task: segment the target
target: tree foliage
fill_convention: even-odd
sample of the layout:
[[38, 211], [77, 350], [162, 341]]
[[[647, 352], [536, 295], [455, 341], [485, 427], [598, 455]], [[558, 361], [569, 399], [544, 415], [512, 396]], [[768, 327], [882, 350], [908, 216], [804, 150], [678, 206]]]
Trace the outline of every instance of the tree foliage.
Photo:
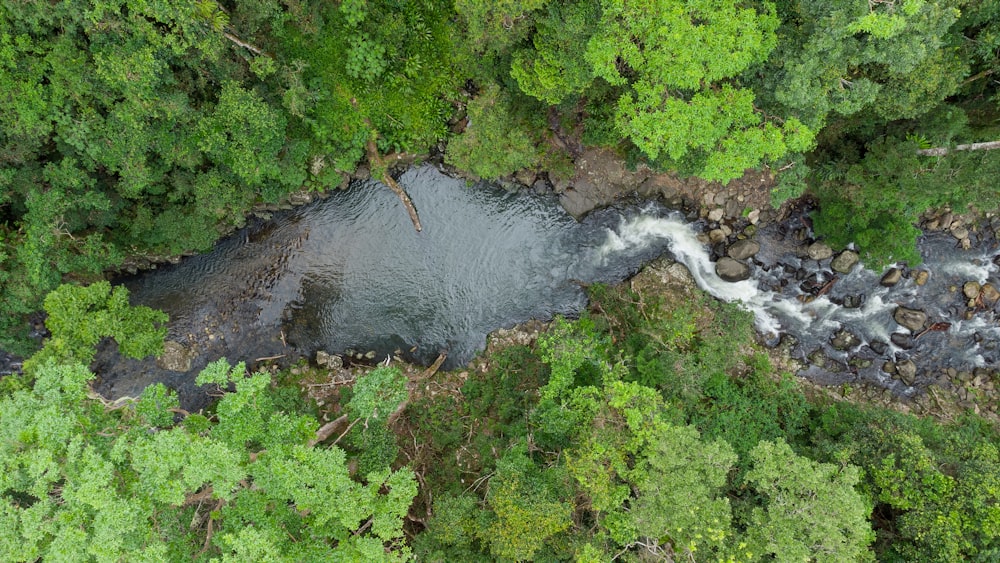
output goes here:
[[276, 410], [270, 398], [270, 376], [260, 372], [245, 378], [243, 364], [231, 368], [223, 359], [207, 367], [198, 382], [235, 383], [235, 391], [224, 395], [211, 419], [197, 413], [176, 418], [177, 399], [160, 384], [148, 388], [134, 405], [111, 410], [88, 395], [88, 383], [94, 376], [83, 365], [51, 359], [33, 364], [34, 387], [0, 398], [0, 500], [0, 555], [5, 561], [62, 560], [207, 560], [240, 561], [262, 558], [275, 561], [328, 560], [403, 561], [409, 552], [401, 542], [401, 522], [417, 489], [412, 472], [405, 469], [367, 474], [362, 482], [352, 478], [344, 450], [309, 446], [318, 424], [312, 417]]

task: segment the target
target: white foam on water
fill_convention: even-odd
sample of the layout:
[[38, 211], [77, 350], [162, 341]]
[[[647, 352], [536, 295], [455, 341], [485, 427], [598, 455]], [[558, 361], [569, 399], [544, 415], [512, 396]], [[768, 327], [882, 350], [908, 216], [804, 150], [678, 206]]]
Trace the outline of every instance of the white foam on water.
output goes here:
[[[678, 217], [659, 217], [641, 215], [622, 222], [617, 231], [609, 231], [607, 239], [598, 250], [599, 256], [604, 257], [615, 253], [645, 249], [658, 240], [666, 239], [674, 258], [686, 266], [699, 287], [718, 299], [728, 302], [738, 302], [755, 315], [757, 328], [764, 334], [777, 334], [781, 329], [781, 322], [767, 310], [769, 306], [786, 309], [780, 301], [774, 302], [774, 293], [761, 291], [753, 279], [736, 282], [726, 282], [715, 273], [715, 263], [711, 261], [707, 248], [698, 239], [696, 234], [688, 224]], [[785, 314], [802, 317], [803, 322], [808, 322], [808, 315], [790, 308]]]

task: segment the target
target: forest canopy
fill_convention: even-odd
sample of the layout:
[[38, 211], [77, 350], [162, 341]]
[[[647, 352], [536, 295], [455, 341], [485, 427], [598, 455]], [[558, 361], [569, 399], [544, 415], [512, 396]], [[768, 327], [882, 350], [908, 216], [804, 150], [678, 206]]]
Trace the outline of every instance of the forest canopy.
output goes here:
[[[345, 0], [341, 2], [65, 0], [54, 3], [5, 3], [0, 9], [0, 301], [5, 345], [17, 347], [14, 332], [62, 280], [94, 280], [132, 255], [165, 255], [204, 250], [222, 233], [241, 224], [254, 204], [279, 200], [295, 190], [334, 188], [362, 162], [393, 152], [426, 153], [446, 146], [445, 161], [479, 177], [494, 178], [525, 170], [557, 169], [574, 156], [562, 139], [569, 131], [577, 143], [610, 148], [631, 162], [726, 183], [750, 168], [766, 168], [780, 175], [775, 203], [808, 191], [820, 202], [816, 228], [840, 244], [856, 241], [874, 262], [912, 258], [913, 224], [924, 208], [941, 205], [995, 207], [997, 190], [980, 172], [998, 167], [994, 153], [915, 157], [911, 149], [993, 139], [998, 135], [995, 73], [1000, 45], [1000, 7], [994, 2], [955, 0], [733, 2], [729, 0], [660, 0], [641, 4], [610, 0]], [[895, 246], [879, 245], [875, 232], [897, 232]]]

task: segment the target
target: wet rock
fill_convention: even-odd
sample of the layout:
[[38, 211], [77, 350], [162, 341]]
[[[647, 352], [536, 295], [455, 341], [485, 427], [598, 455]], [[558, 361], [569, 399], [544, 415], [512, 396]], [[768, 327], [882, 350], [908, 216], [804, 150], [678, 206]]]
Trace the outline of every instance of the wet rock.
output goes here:
[[843, 302], [843, 307], [847, 309], [853, 309], [860, 308], [864, 301], [864, 295], [849, 295], [844, 297]]
[[896, 363], [896, 370], [901, 380], [910, 387], [914, 384], [917, 371], [917, 366], [912, 360], [903, 360]]
[[929, 278], [930, 273], [926, 270], [918, 270], [914, 272], [914, 283], [919, 286], [922, 286], [926, 284]]
[[904, 350], [910, 350], [914, 345], [914, 341], [912, 336], [904, 333], [893, 333], [890, 337], [890, 341], [896, 346]]
[[831, 267], [834, 271], [845, 274], [849, 273], [858, 262], [859, 261], [859, 257], [857, 253], [851, 250], [845, 250], [832, 260]]
[[821, 368], [825, 367], [828, 362], [828, 359], [825, 355], [821, 349], [816, 349], [806, 357], [811, 364]]
[[983, 303], [989, 306], [992, 306], [1000, 300], [1000, 291], [992, 283], [987, 283], [982, 286], [980, 290], [980, 296]]
[[959, 240], [967, 239], [969, 235], [968, 229], [961, 225], [955, 226], [954, 223], [951, 229], [950, 228], [951, 235], [955, 238]]
[[902, 270], [898, 268], [891, 268], [881, 277], [879, 284], [885, 287], [890, 287], [895, 285], [901, 280], [902, 276]]
[[885, 354], [888, 350], [888, 343], [880, 340], [874, 340], [868, 343], [868, 347], [874, 352], [880, 356]]
[[737, 282], [745, 280], [750, 277], [750, 269], [748, 265], [727, 256], [719, 259], [716, 265], [716, 272], [719, 277], [728, 282]]
[[896, 375], [897, 371], [895, 363], [891, 361], [888, 361], [883, 364], [882, 369], [885, 372], [891, 375]]
[[970, 250], [972, 247], [972, 243], [970, 239], [968, 238], [964, 238], [960, 240], [960, 247], [964, 250]]
[[708, 234], [710, 242], [714, 243], [713, 244], [722, 242], [726, 240], [726, 235], [722, 229], [713, 229]]
[[821, 242], [816, 242], [807, 247], [807, 253], [810, 259], [817, 260], [823, 260], [832, 257], [833, 253], [832, 249], [827, 245]]
[[186, 372], [191, 370], [192, 361], [196, 355], [194, 351], [189, 349], [179, 342], [173, 341], [166, 341], [164, 344], [164, 351], [156, 360], [157, 366], [162, 369], [179, 372]]
[[980, 295], [981, 287], [979, 283], [974, 281], [970, 281], [963, 284], [962, 290], [965, 297], [971, 300], [974, 300]]
[[318, 366], [333, 369], [339, 369], [343, 367], [343, 361], [341, 357], [337, 355], [332, 355], [324, 351], [318, 351], [316, 354], [316, 362]]
[[923, 311], [901, 307], [897, 307], [893, 315], [894, 320], [900, 325], [914, 332], [920, 331], [923, 327], [927, 320], [927, 315]]
[[728, 256], [736, 260], [745, 260], [757, 254], [760, 250], [760, 244], [757, 242], [752, 240], [744, 239], [736, 242], [729, 247], [727, 251]]
[[853, 334], [845, 330], [840, 330], [835, 335], [831, 341], [831, 345], [837, 350], [844, 351], [851, 349], [860, 344], [860, 339]]

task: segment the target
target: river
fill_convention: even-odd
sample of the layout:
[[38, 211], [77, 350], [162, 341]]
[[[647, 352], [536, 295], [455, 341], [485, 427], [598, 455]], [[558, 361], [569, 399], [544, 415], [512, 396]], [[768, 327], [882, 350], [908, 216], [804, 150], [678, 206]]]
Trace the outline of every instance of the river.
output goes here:
[[[802, 230], [773, 224], [756, 235], [762, 249], [751, 264], [753, 279], [731, 284], [716, 277], [710, 249], [696, 237], [703, 225], [650, 202], [596, 211], [579, 223], [565, 213], [552, 194], [507, 191], [488, 183], [470, 184], [427, 165], [408, 170], [399, 180], [413, 200], [425, 229], [416, 232], [395, 194], [375, 181], [358, 182], [317, 202], [252, 223], [219, 243], [214, 251], [119, 282], [129, 288], [133, 302], [161, 309], [171, 315], [168, 338], [191, 351], [190, 369], [180, 372], [165, 369], [152, 360], [125, 360], [106, 349], [97, 361], [98, 391], [112, 397], [137, 395], [148, 384], [159, 380], [178, 390], [184, 404], [198, 404], [204, 396], [193, 384], [194, 375], [208, 362], [223, 356], [252, 365], [262, 358], [312, 357], [317, 351], [366, 355], [375, 362], [394, 355], [425, 364], [447, 351], [447, 368], [462, 366], [484, 347], [488, 332], [528, 320], [577, 315], [586, 305], [584, 285], [625, 280], [649, 260], [667, 253], [687, 266], [701, 287], [720, 299], [740, 302], [755, 313], [759, 331], [772, 344], [783, 335], [794, 335], [794, 353], [803, 359], [822, 353], [825, 367], [810, 366], [803, 374], [827, 384], [862, 380], [892, 388], [899, 394], [913, 393], [920, 385], [902, 385], [883, 371], [883, 362], [918, 357], [924, 370], [918, 383], [924, 385], [945, 369], [999, 364], [1000, 334], [993, 311], [954, 323], [948, 331], [930, 333], [902, 348], [890, 340], [898, 329], [891, 312], [899, 305], [923, 307], [934, 320], [951, 319], [964, 311], [959, 286], [969, 279], [998, 282], [993, 239], [966, 253], [954, 252], [954, 241], [942, 234], [924, 236], [920, 245], [933, 275], [923, 287], [907, 279], [891, 289], [878, 286], [878, 273], [858, 267], [820, 298], [808, 299], [803, 280], [821, 284], [830, 277], [829, 264], [802, 258]], [[837, 349], [829, 343], [840, 329], [858, 336], [848, 349]], [[844, 299], [857, 300], [856, 306], [843, 307]]]

